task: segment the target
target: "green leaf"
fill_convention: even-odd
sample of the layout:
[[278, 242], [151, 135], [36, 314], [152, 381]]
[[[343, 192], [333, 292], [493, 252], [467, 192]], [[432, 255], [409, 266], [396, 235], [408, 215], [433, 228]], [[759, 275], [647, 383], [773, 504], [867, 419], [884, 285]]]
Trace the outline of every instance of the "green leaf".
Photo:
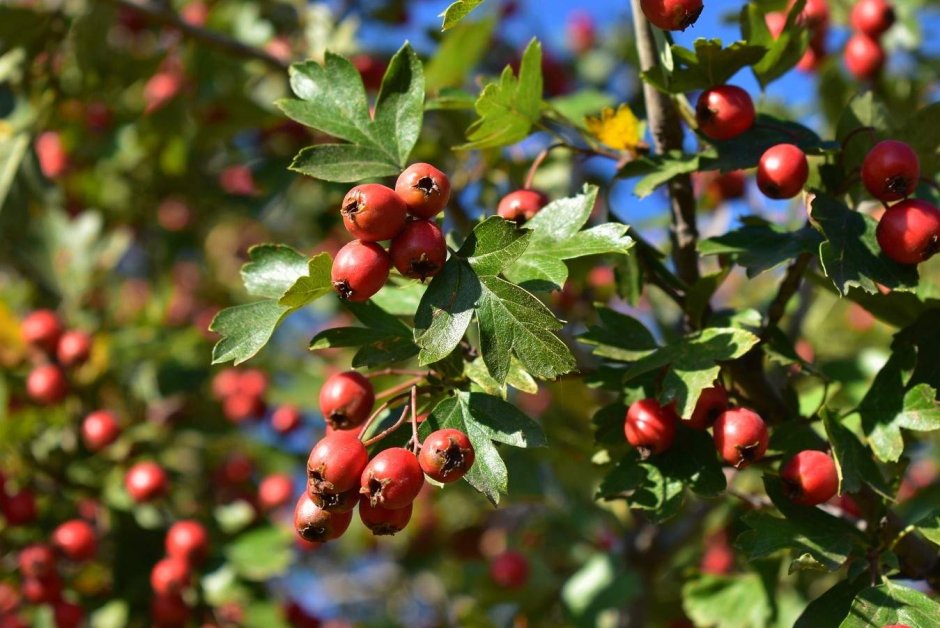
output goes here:
[[742, 219], [744, 226], [723, 235], [699, 241], [698, 250], [703, 255], [728, 255], [739, 265], [746, 268], [748, 277], [753, 277], [797, 257], [802, 254], [815, 252], [823, 239], [819, 232], [808, 226], [793, 232], [754, 216]]
[[357, 182], [366, 179], [393, 176], [401, 172], [401, 167], [381, 154], [373, 147], [348, 144], [322, 144], [303, 149], [295, 156], [289, 168], [302, 174], [322, 180], [343, 183]]
[[326, 329], [317, 334], [311, 341], [310, 350], [345, 347], [360, 347], [352, 359], [352, 367], [375, 367], [407, 360], [418, 354], [419, 348], [414, 344], [412, 330], [394, 316], [390, 315], [372, 302], [364, 303], [347, 303], [346, 305], [365, 327], [347, 327]]
[[241, 577], [254, 582], [262, 582], [285, 573], [293, 560], [293, 534], [289, 530], [279, 527], [268, 526], [247, 531], [225, 547], [225, 556]]
[[[497, 21], [493, 17], [472, 22], [465, 22], [449, 31], [443, 38], [425, 69], [425, 78], [428, 91], [433, 92], [446, 87], [459, 87], [464, 84], [467, 76], [478, 64], [489, 50], [492, 34]], [[472, 99], [469, 104], [472, 108]]]
[[683, 607], [686, 613], [697, 625], [721, 628], [750, 628], [767, 625], [771, 616], [773, 603], [759, 575], [755, 573], [728, 576], [704, 574], [686, 583], [682, 589]]
[[749, 43], [766, 48], [767, 52], [760, 61], [753, 66], [753, 71], [762, 88], [782, 76], [796, 65], [806, 50], [810, 37], [809, 30], [797, 25], [797, 19], [805, 4], [805, 0], [797, 0], [789, 10], [784, 29], [776, 39], [771, 34], [764, 19], [765, 12], [757, 2], [748, 3], [742, 8], [741, 19], [742, 36]]
[[598, 307], [597, 312], [601, 324], [592, 326], [578, 338], [580, 342], [594, 346], [593, 351], [594, 355], [619, 361], [630, 362], [649, 355], [657, 350], [658, 346], [652, 335], [641, 322], [629, 316], [605, 307]]
[[876, 238], [877, 221], [867, 215], [851, 210], [839, 201], [818, 193], [812, 203], [811, 213], [828, 240], [820, 245], [820, 255], [825, 273], [833, 282], [839, 293], [844, 295], [850, 287], [858, 287], [870, 293], [877, 292], [879, 283], [891, 289], [914, 290], [919, 282], [916, 266], [899, 264], [887, 258], [881, 251]]
[[415, 314], [414, 341], [420, 347], [419, 362], [422, 366], [444, 359], [455, 349], [462, 339], [472, 319], [475, 305], [482, 294], [482, 287], [479, 279], [469, 264], [458, 256], [450, 256], [440, 273], [433, 278], [422, 298]]
[[528, 245], [530, 235], [528, 231], [518, 229], [515, 224], [498, 216], [491, 216], [476, 226], [456, 254], [465, 259], [479, 276], [494, 276], [501, 273], [522, 256]]
[[647, 155], [628, 161], [618, 172], [616, 176], [626, 178], [641, 177], [634, 187], [634, 194], [641, 199], [650, 195], [658, 187], [666, 183], [678, 175], [691, 173], [701, 168], [701, 154], [687, 154], [677, 150], [672, 150], [662, 154]]
[[882, 473], [872, 458], [871, 451], [864, 446], [853, 432], [832, 412], [824, 410], [821, 415], [830, 442], [840, 478], [840, 493], [857, 493], [865, 483], [888, 500], [893, 499], [894, 493], [885, 481]]
[[534, 38], [524, 51], [517, 79], [510, 67], [506, 67], [497, 82], [486, 84], [475, 104], [475, 109], [479, 117], [467, 130], [468, 143], [457, 148], [465, 150], [500, 147], [516, 143], [529, 135], [532, 125], [539, 120], [543, 105], [542, 101], [543, 83], [541, 68], [541, 44]]
[[937, 618], [940, 614], [940, 605], [934, 600], [918, 591], [887, 581], [881, 585], [865, 589], [857, 595], [846, 618], [839, 624], [840, 628], [864, 628], [894, 624], [904, 624], [916, 628], [936, 625]]
[[387, 151], [399, 166], [404, 167], [421, 131], [422, 124], [425, 93], [423, 70], [421, 61], [409, 44], [405, 43], [393, 56], [385, 73], [376, 101], [374, 123], [379, 141], [385, 145]]
[[725, 83], [742, 68], [755, 64], [765, 56], [767, 49], [759, 45], [752, 45], [744, 41], [737, 41], [727, 48], [723, 48], [721, 40], [699, 38], [694, 41], [694, 51], [674, 44], [671, 48], [674, 67], [670, 72], [659, 68], [642, 73], [642, 78], [662, 91], [675, 94], [698, 90]]
[[447, 30], [455, 26], [475, 9], [481, 5], [484, 0], [457, 0], [448, 6], [447, 9], [439, 16], [444, 18], [443, 23], [442, 30]]

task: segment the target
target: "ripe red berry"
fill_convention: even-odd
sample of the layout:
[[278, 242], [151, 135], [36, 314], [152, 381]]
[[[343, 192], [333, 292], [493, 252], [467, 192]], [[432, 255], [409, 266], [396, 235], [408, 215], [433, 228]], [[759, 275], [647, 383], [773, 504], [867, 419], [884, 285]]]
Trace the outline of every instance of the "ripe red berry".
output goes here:
[[851, 14], [851, 24], [854, 29], [872, 37], [878, 37], [886, 31], [894, 24], [896, 17], [893, 6], [885, 0], [858, 0], [853, 6]]
[[351, 510], [344, 512], [332, 512], [322, 509], [313, 502], [305, 491], [300, 496], [295, 507], [294, 520], [295, 530], [300, 538], [309, 542], [325, 542], [340, 537], [346, 530], [351, 522], [352, 514]]
[[920, 177], [920, 166], [918, 156], [908, 144], [894, 140], [885, 140], [875, 145], [867, 154], [862, 163], [861, 172], [863, 184], [871, 195], [882, 201], [895, 201], [906, 197], [913, 193]]
[[359, 514], [362, 522], [375, 536], [393, 535], [405, 528], [412, 517], [413, 506], [412, 502], [400, 509], [390, 509], [377, 505], [373, 506], [368, 498], [363, 496], [359, 504]]
[[189, 565], [197, 565], [203, 562], [208, 554], [209, 542], [208, 533], [202, 524], [194, 520], [182, 520], [175, 523], [169, 528], [165, 540], [165, 549], [167, 556]]
[[42, 349], [51, 353], [55, 351], [60, 337], [63, 331], [61, 321], [53, 311], [44, 309], [34, 311], [24, 318], [21, 324], [21, 334], [25, 343]]
[[361, 475], [360, 492], [367, 497], [372, 505], [379, 505], [389, 509], [400, 509], [411, 503], [417, 496], [424, 484], [424, 475], [416, 456], [409, 450], [400, 447], [382, 450], [368, 464]]
[[353, 489], [358, 485], [360, 478], [368, 463], [368, 452], [355, 433], [344, 431], [337, 431], [323, 438], [312, 448], [307, 462], [308, 485], [310, 492], [324, 494], [339, 494]]
[[430, 220], [444, 209], [450, 197], [450, 186], [449, 177], [429, 163], [417, 163], [410, 166], [398, 177], [395, 187], [395, 191], [407, 205], [408, 212], [417, 217]]
[[297, 406], [286, 404], [281, 406], [274, 411], [271, 417], [271, 422], [272, 426], [278, 433], [285, 434], [289, 433], [296, 429], [301, 424], [301, 414]]
[[51, 538], [53, 545], [68, 559], [76, 562], [88, 560], [94, 557], [97, 551], [97, 540], [95, 532], [91, 525], [84, 520], [73, 519], [58, 526], [54, 531]]
[[188, 585], [190, 577], [190, 571], [187, 563], [177, 558], [167, 557], [157, 562], [152, 569], [150, 577], [151, 588], [156, 595], [163, 596], [178, 594]]
[[34, 577], [26, 577], [23, 581], [21, 590], [24, 598], [33, 604], [53, 603], [61, 598], [63, 586], [62, 580], [58, 574], [54, 573], [40, 578]]
[[706, 90], [699, 96], [696, 107], [696, 117], [700, 132], [707, 137], [716, 140], [728, 140], [738, 136], [750, 129], [754, 123], [756, 116], [755, 109], [751, 98], [747, 92], [741, 88], [733, 85], [721, 85]]
[[241, 423], [250, 419], [255, 419], [259, 417], [264, 413], [265, 407], [264, 401], [259, 397], [240, 391], [224, 399], [222, 406], [223, 413], [228, 420], [235, 423]]
[[18, 553], [18, 563], [21, 574], [25, 577], [40, 578], [44, 578], [55, 573], [56, 563], [55, 555], [53, 550], [50, 546], [43, 544], [34, 544], [25, 547]]
[[792, 144], [782, 143], [768, 148], [763, 154], [758, 165], [757, 176], [757, 183], [759, 188], [764, 195], [773, 199], [786, 199], [795, 197], [803, 188], [808, 178], [809, 172], [808, 163], [804, 152], [798, 147]]
[[509, 589], [518, 589], [525, 585], [529, 576], [529, 567], [528, 560], [520, 553], [512, 550], [508, 550], [493, 558], [489, 566], [489, 574], [494, 583], [501, 587]]
[[267, 476], [259, 483], [258, 494], [258, 501], [260, 506], [263, 511], [268, 511], [277, 509], [290, 503], [294, 495], [293, 482], [290, 476], [284, 473], [276, 473]]
[[8, 525], [13, 526], [21, 526], [29, 524], [35, 521], [37, 517], [37, 508], [34, 494], [30, 490], [24, 489], [16, 493], [9, 495], [0, 495], [0, 509]]
[[726, 411], [718, 419], [714, 425], [713, 436], [719, 455], [727, 463], [737, 468], [743, 468], [763, 457], [767, 449], [769, 437], [767, 428], [761, 417], [752, 411], [742, 408], [734, 408]]
[[120, 436], [120, 427], [114, 414], [106, 410], [99, 410], [89, 414], [82, 422], [81, 431], [82, 439], [87, 449], [94, 452], [101, 450], [114, 442]]
[[69, 387], [65, 375], [57, 365], [45, 364], [36, 367], [27, 377], [26, 388], [28, 396], [37, 403], [48, 405], [54, 405], [63, 400], [68, 393]]
[[343, 201], [341, 212], [346, 229], [355, 238], [363, 242], [374, 242], [394, 238], [405, 225], [407, 210], [405, 202], [394, 190], [379, 184], [364, 184], [353, 188], [347, 193]]
[[362, 302], [368, 300], [383, 287], [388, 277], [391, 264], [389, 256], [382, 247], [374, 243], [355, 240], [346, 244], [337, 253], [332, 264], [331, 278], [334, 289], [342, 299], [354, 302]]
[[368, 418], [373, 409], [375, 398], [373, 385], [366, 377], [355, 371], [347, 371], [333, 375], [326, 380], [320, 390], [319, 395], [320, 410], [324, 418], [331, 428], [338, 430], [347, 430], [355, 428], [363, 424]]
[[154, 500], [165, 495], [168, 488], [168, 479], [163, 469], [157, 463], [150, 461], [142, 461], [132, 466], [125, 475], [124, 484], [129, 495], [135, 502], [140, 503]]
[[424, 473], [436, 481], [444, 483], [452, 483], [463, 477], [473, 464], [475, 459], [475, 453], [468, 437], [464, 432], [454, 429], [442, 429], [431, 433], [423, 442], [418, 459]]
[[80, 365], [87, 361], [90, 355], [92, 342], [90, 335], [84, 332], [75, 330], [71, 330], [64, 333], [59, 340], [57, 348], [57, 357], [60, 364], [67, 367]]
[[929, 202], [919, 199], [908, 199], [891, 206], [880, 219], [876, 232], [877, 241], [883, 253], [890, 259], [901, 264], [917, 264], [928, 259], [940, 250], [940, 210]]
[[813, 506], [826, 502], [837, 493], [839, 482], [836, 466], [832, 458], [824, 452], [812, 450], [804, 450], [792, 457], [781, 469], [780, 474], [785, 493], [789, 499], [798, 504]]
[[885, 60], [884, 50], [878, 41], [863, 33], [859, 32], [853, 35], [847, 43], [844, 52], [844, 59], [849, 72], [859, 80], [867, 80], [873, 78], [883, 67]]
[[641, 0], [641, 8], [644, 14], [651, 23], [661, 29], [673, 31], [683, 31], [695, 23], [704, 8], [702, 0]]
[[84, 611], [81, 605], [64, 600], [57, 600], [53, 606], [53, 615], [56, 628], [77, 628], [82, 625], [84, 618]]
[[624, 427], [626, 438], [630, 445], [637, 448], [643, 458], [666, 451], [673, 443], [678, 419], [671, 405], [664, 409], [654, 398], [640, 400], [631, 404], [626, 414]]
[[535, 216], [549, 201], [548, 197], [540, 191], [532, 189], [521, 189], [509, 193], [500, 200], [497, 209], [497, 214], [505, 219], [522, 224]]
[[190, 613], [189, 609], [180, 593], [175, 595], [165, 596], [156, 595], [152, 598], [151, 605], [151, 617], [152, 623], [155, 628], [176, 628], [187, 625]]
[[389, 250], [389, 255], [394, 266], [403, 276], [423, 281], [428, 277], [436, 275], [443, 267], [447, 254], [446, 242], [440, 228], [434, 223], [425, 219], [408, 223], [398, 235], [392, 240]]
[[703, 389], [697, 402], [690, 419], [687, 421], [687, 425], [695, 429], [704, 430], [712, 426], [721, 414], [727, 409], [729, 401], [727, 392], [721, 384], [716, 384], [715, 386]]

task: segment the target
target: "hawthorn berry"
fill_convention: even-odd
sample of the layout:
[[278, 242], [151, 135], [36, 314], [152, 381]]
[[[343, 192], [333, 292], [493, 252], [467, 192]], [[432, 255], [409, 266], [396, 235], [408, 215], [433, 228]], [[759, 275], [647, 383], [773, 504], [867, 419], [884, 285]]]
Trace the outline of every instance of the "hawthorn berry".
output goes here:
[[863, 33], [857, 32], [849, 39], [844, 50], [844, 59], [849, 72], [859, 80], [867, 80], [873, 78], [883, 67], [885, 60], [885, 53], [880, 43], [875, 39]]
[[492, 559], [489, 566], [489, 574], [494, 583], [501, 587], [509, 589], [517, 589], [525, 586], [529, 576], [529, 567], [528, 560], [520, 553], [513, 550], [507, 550]]
[[84, 618], [84, 611], [81, 605], [65, 600], [58, 600], [53, 605], [53, 615], [56, 628], [77, 628], [82, 625]]
[[411, 503], [417, 496], [424, 484], [424, 473], [414, 453], [401, 447], [382, 450], [371, 460], [361, 474], [360, 491], [370, 502], [373, 506], [380, 505], [388, 509], [400, 509]]
[[853, 6], [851, 14], [851, 24], [854, 29], [872, 37], [878, 37], [886, 31], [894, 24], [896, 17], [893, 6], [885, 0], [858, 0]]
[[296, 429], [301, 424], [301, 414], [297, 406], [286, 404], [277, 408], [273, 413], [271, 417], [271, 422], [272, 426], [278, 433], [285, 434], [289, 433]]
[[641, 0], [641, 9], [648, 20], [654, 25], [662, 30], [675, 31], [683, 31], [695, 23], [703, 10], [704, 4], [702, 0]]
[[135, 464], [127, 471], [124, 480], [125, 488], [132, 499], [138, 503], [152, 501], [166, 494], [168, 487], [168, 480], [165, 472], [157, 463], [150, 461], [143, 461]]
[[744, 408], [733, 408], [723, 412], [714, 425], [713, 438], [720, 457], [729, 464], [739, 469], [743, 468], [763, 457], [768, 446], [769, 437], [767, 427], [759, 415], [752, 411]]
[[259, 483], [258, 494], [258, 501], [262, 510], [267, 511], [275, 510], [289, 503], [292, 499], [294, 492], [292, 479], [288, 474], [280, 473], [276, 473], [267, 476]]
[[188, 585], [190, 578], [189, 564], [178, 558], [168, 557], [162, 559], [155, 564], [151, 571], [150, 580], [151, 588], [157, 596], [164, 596], [178, 594]]
[[549, 201], [548, 197], [540, 191], [532, 189], [521, 189], [509, 193], [501, 199], [497, 207], [497, 214], [507, 220], [522, 224], [534, 217]]
[[884, 140], [875, 145], [865, 156], [861, 169], [861, 175], [864, 186], [872, 196], [882, 201], [894, 201], [902, 199], [913, 193], [920, 177], [920, 168], [919, 159], [915, 151], [906, 143], [894, 140]]
[[311, 450], [307, 464], [308, 488], [311, 493], [328, 494], [339, 494], [356, 488], [368, 463], [368, 452], [355, 433], [344, 431], [337, 431], [321, 439]]
[[395, 191], [407, 205], [408, 212], [414, 216], [424, 219], [431, 219], [444, 209], [449, 199], [451, 191], [449, 177], [429, 163], [417, 163], [411, 165], [401, 173], [396, 182]]
[[433, 222], [425, 220], [410, 221], [392, 241], [389, 249], [389, 253], [392, 263], [401, 274], [406, 277], [423, 281], [428, 277], [436, 275], [443, 267], [447, 254], [446, 242], [440, 228]]
[[436, 481], [444, 483], [452, 483], [464, 476], [474, 463], [475, 455], [474, 449], [468, 437], [464, 432], [454, 429], [442, 429], [431, 433], [423, 442], [418, 458], [419, 463], [424, 473]]
[[375, 400], [374, 387], [368, 379], [357, 371], [347, 371], [330, 376], [324, 383], [319, 392], [319, 404], [322, 415], [331, 428], [338, 430], [347, 430], [355, 428], [363, 424], [368, 418], [373, 408]]
[[805, 450], [796, 454], [781, 468], [780, 475], [786, 496], [795, 503], [808, 506], [813, 506], [826, 502], [837, 493], [839, 483], [837, 471], [834, 461], [829, 455], [823, 452], [814, 450]]
[[59, 340], [57, 347], [57, 358], [60, 364], [67, 367], [77, 366], [87, 361], [90, 355], [92, 342], [91, 336], [83, 331], [71, 330], [64, 333]]
[[208, 554], [209, 544], [208, 533], [202, 524], [194, 520], [182, 520], [174, 523], [169, 529], [165, 538], [165, 550], [168, 557], [178, 560], [188, 565], [197, 565], [203, 562]]
[[37, 516], [37, 509], [35, 495], [29, 489], [24, 489], [18, 492], [8, 495], [0, 495], [0, 509], [8, 525], [13, 526], [20, 526], [29, 524], [36, 520]]
[[40, 348], [50, 353], [55, 351], [63, 331], [62, 325], [58, 316], [51, 310], [44, 309], [34, 311], [24, 318], [21, 324], [21, 336], [26, 344]]
[[24, 577], [43, 578], [51, 575], [55, 573], [56, 563], [56, 559], [54, 551], [49, 545], [41, 544], [33, 544], [23, 548], [19, 553], [17, 559], [20, 571]]
[[294, 520], [295, 530], [300, 538], [309, 542], [325, 542], [340, 537], [346, 530], [350, 524], [352, 516], [352, 510], [344, 512], [332, 512], [321, 508], [314, 503], [305, 492], [300, 495], [295, 507]]
[[359, 505], [359, 514], [362, 522], [375, 536], [388, 536], [396, 534], [405, 528], [411, 519], [413, 508], [412, 502], [403, 508], [395, 509], [389, 509], [378, 505], [373, 506], [368, 498], [363, 496]]
[[662, 407], [656, 399], [650, 398], [633, 402], [626, 413], [624, 427], [626, 438], [630, 445], [637, 449], [643, 458], [665, 451], [671, 447], [676, 433], [676, 424], [678, 419], [672, 406]]
[[877, 241], [883, 253], [890, 259], [901, 264], [917, 264], [928, 259], [940, 250], [940, 210], [929, 202], [919, 199], [908, 199], [891, 206], [881, 217], [876, 230]]
[[717, 419], [728, 407], [729, 402], [728, 393], [721, 384], [717, 384], [711, 387], [703, 389], [697, 402], [690, 419], [685, 423], [690, 427], [701, 430], [707, 429], [713, 425]]
[[392, 189], [379, 184], [364, 184], [352, 188], [346, 195], [343, 201], [341, 212], [344, 224], [348, 232], [355, 238], [363, 242], [373, 242], [393, 239], [405, 225], [407, 214], [407, 206], [402, 198]]
[[792, 144], [780, 143], [767, 149], [763, 154], [759, 162], [757, 173], [757, 183], [759, 188], [764, 195], [773, 199], [786, 199], [795, 197], [803, 188], [808, 178], [809, 172], [808, 163], [804, 152], [798, 147]]
[[97, 538], [94, 530], [88, 522], [80, 519], [74, 519], [63, 523], [54, 530], [51, 539], [54, 546], [68, 559], [77, 562], [89, 560], [94, 557], [97, 551]]
[[100, 410], [90, 413], [83, 421], [81, 427], [81, 435], [86, 448], [95, 453], [113, 443], [120, 436], [120, 427], [114, 414], [106, 410]]
[[30, 398], [38, 403], [45, 405], [54, 405], [63, 400], [68, 393], [69, 387], [64, 373], [58, 366], [51, 364], [44, 364], [33, 369], [27, 377], [26, 386], [27, 393]]
[[714, 140], [728, 140], [738, 136], [750, 129], [753, 125], [756, 117], [755, 109], [751, 98], [745, 90], [733, 85], [721, 85], [706, 90], [699, 96], [696, 107], [696, 118], [700, 132], [707, 137]]
[[389, 274], [391, 263], [388, 253], [378, 244], [355, 240], [343, 246], [337, 253], [334, 259], [331, 271], [331, 279], [334, 289], [342, 299], [354, 302], [362, 302], [368, 300], [384, 286]]

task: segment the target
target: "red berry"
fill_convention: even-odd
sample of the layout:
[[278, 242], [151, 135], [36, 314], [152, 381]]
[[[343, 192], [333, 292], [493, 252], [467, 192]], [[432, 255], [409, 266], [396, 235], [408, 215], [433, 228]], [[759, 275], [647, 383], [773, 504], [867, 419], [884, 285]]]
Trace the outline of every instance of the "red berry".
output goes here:
[[133, 500], [138, 503], [146, 502], [154, 500], [165, 495], [168, 488], [168, 479], [163, 469], [156, 463], [149, 460], [137, 463], [129, 469], [124, 478], [124, 484], [127, 491]]
[[37, 508], [34, 494], [30, 490], [24, 489], [16, 493], [6, 496], [0, 495], [0, 507], [7, 524], [11, 526], [21, 526], [29, 524], [35, 521], [37, 517]]
[[520, 553], [512, 550], [508, 550], [493, 558], [489, 566], [490, 576], [494, 583], [501, 587], [509, 589], [518, 589], [525, 585], [529, 576], [529, 569], [528, 560]]
[[319, 392], [319, 404], [322, 415], [331, 428], [338, 430], [350, 430], [363, 424], [368, 418], [373, 409], [375, 398], [373, 385], [366, 377], [355, 371], [347, 371], [330, 376], [324, 383]]
[[51, 538], [54, 545], [67, 559], [78, 562], [88, 560], [94, 557], [97, 551], [97, 540], [95, 532], [91, 525], [84, 520], [73, 519], [58, 526], [54, 531]]
[[697, 402], [690, 419], [686, 424], [695, 429], [704, 430], [712, 426], [719, 416], [727, 409], [729, 401], [727, 392], [721, 384], [716, 384], [715, 386], [703, 389]]
[[509, 193], [500, 200], [497, 209], [497, 214], [503, 218], [522, 224], [536, 215], [549, 201], [548, 197], [540, 191], [532, 189], [521, 189]]
[[58, 342], [57, 353], [58, 360], [62, 365], [67, 367], [80, 365], [87, 361], [90, 355], [92, 342], [90, 335], [80, 331], [72, 330], [64, 333]]
[[920, 177], [920, 166], [918, 156], [909, 145], [901, 141], [885, 140], [875, 145], [867, 154], [862, 163], [861, 174], [863, 183], [870, 194], [881, 201], [895, 201], [906, 197], [914, 192]]
[[404, 200], [390, 188], [379, 184], [364, 184], [353, 188], [347, 193], [343, 201], [341, 212], [346, 229], [355, 238], [363, 242], [373, 242], [392, 239], [401, 231], [405, 224], [407, 212], [407, 207]]
[[307, 462], [308, 484], [310, 492], [324, 494], [338, 494], [354, 489], [358, 484], [360, 478], [368, 463], [368, 452], [355, 433], [343, 431], [337, 431], [323, 438], [312, 448]]
[[294, 494], [292, 478], [288, 474], [280, 473], [276, 473], [267, 476], [260, 482], [258, 490], [258, 499], [260, 507], [265, 511], [275, 510], [291, 502]]
[[896, 18], [893, 6], [885, 0], [858, 0], [853, 6], [851, 14], [851, 24], [854, 29], [872, 37], [878, 37], [890, 28], [894, 23]]
[[46, 364], [36, 367], [27, 378], [26, 385], [27, 393], [32, 400], [45, 405], [54, 405], [63, 400], [68, 393], [69, 387], [65, 375], [59, 367], [51, 364]]
[[313, 502], [305, 491], [300, 496], [295, 506], [294, 521], [294, 526], [299, 537], [308, 542], [325, 542], [340, 537], [346, 530], [351, 522], [352, 514], [351, 510], [344, 512], [332, 512], [322, 509]]
[[120, 436], [120, 428], [117, 420], [113, 413], [105, 410], [99, 410], [89, 414], [82, 422], [81, 433], [84, 444], [91, 451], [96, 452], [113, 443]]
[[163, 596], [178, 594], [188, 585], [190, 577], [190, 571], [187, 563], [177, 558], [167, 557], [157, 562], [152, 569], [150, 577], [151, 588], [156, 595]]
[[660, 29], [672, 31], [683, 31], [695, 23], [704, 8], [702, 0], [641, 0], [641, 9], [648, 20]]
[[301, 424], [301, 414], [298, 408], [293, 405], [285, 404], [276, 409], [271, 417], [272, 426], [278, 433], [285, 434], [289, 433], [296, 429]]
[[403, 276], [423, 281], [428, 277], [436, 275], [443, 267], [447, 254], [446, 242], [440, 228], [434, 223], [425, 219], [408, 223], [400, 233], [392, 240], [389, 250], [389, 255], [394, 266]]
[[844, 52], [844, 60], [849, 71], [859, 80], [867, 80], [873, 78], [883, 67], [885, 60], [885, 53], [879, 42], [865, 34], [860, 32], [854, 34], [847, 43]]
[[182, 520], [175, 523], [169, 528], [165, 540], [165, 549], [167, 556], [189, 565], [197, 565], [203, 562], [208, 554], [209, 542], [208, 533], [202, 524], [194, 520]]
[[413, 506], [412, 502], [400, 509], [388, 509], [378, 505], [373, 506], [368, 498], [363, 496], [359, 504], [359, 514], [362, 522], [375, 536], [393, 535], [405, 528], [412, 517]]
[[18, 563], [21, 574], [25, 577], [36, 578], [43, 578], [55, 574], [56, 562], [56, 558], [53, 550], [49, 545], [41, 544], [34, 544], [25, 547], [18, 553]]
[[259, 417], [264, 413], [265, 407], [264, 401], [260, 397], [242, 392], [238, 392], [226, 398], [223, 402], [223, 413], [228, 420], [235, 423], [241, 423], [250, 419], [255, 419]]
[[756, 115], [754, 106], [750, 96], [746, 91], [739, 87], [731, 85], [720, 85], [704, 91], [699, 97], [696, 107], [696, 117], [700, 132], [707, 137], [716, 140], [728, 140], [738, 136], [750, 129], [754, 123]]
[[423, 442], [418, 459], [424, 473], [436, 481], [444, 483], [452, 483], [464, 476], [474, 463], [475, 453], [468, 437], [464, 432], [454, 429], [442, 429], [431, 433]]
[[241, 374], [236, 368], [226, 368], [216, 374], [213, 379], [212, 384], [212, 393], [215, 398], [220, 401], [238, 392], [240, 386]]
[[429, 163], [417, 163], [410, 166], [398, 177], [395, 187], [395, 191], [407, 205], [408, 212], [415, 216], [425, 219], [431, 219], [444, 209], [450, 197], [450, 186], [449, 177]]
[[334, 259], [331, 272], [332, 284], [341, 299], [356, 302], [362, 302], [369, 299], [383, 287], [388, 277], [391, 264], [389, 256], [382, 247], [374, 243], [355, 240], [341, 247]]
[[83, 623], [84, 617], [84, 610], [80, 605], [64, 600], [58, 600], [53, 606], [53, 614], [56, 628], [77, 628]]
[[36, 310], [24, 318], [21, 324], [21, 334], [25, 343], [42, 349], [50, 353], [54, 352], [63, 331], [61, 322], [58, 317], [52, 310]]
[[740, 408], [726, 410], [718, 419], [714, 425], [713, 436], [719, 455], [727, 463], [740, 469], [764, 457], [768, 444], [768, 431], [766, 425], [759, 415], [747, 409]]
[[47, 576], [39, 578], [35, 577], [27, 577], [23, 580], [22, 587], [22, 591], [24, 598], [33, 604], [53, 603], [61, 598], [63, 586], [62, 581], [58, 574], [54, 573]]
[[883, 253], [890, 259], [901, 264], [917, 264], [928, 259], [940, 250], [940, 210], [929, 202], [919, 199], [909, 199], [900, 202], [888, 209], [880, 219], [876, 232], [877, 241]]
[[839, 482], [836, 466], [832, 458], [824, 452], [812, 450], [804, 450], [795, 455], [781, 468], [780, 475], [783, 482], [784, 491], [788, 498], [797, 504], [813, 506], [826, 502], [837, 493]]
[[773, 199], [786, 199], [795, 197], [803, 188], [808, 178], [809, 172], [808, 163], [804, 152], [798, 147], [792, 144], [783, 143], [768, 148], [763, 154], [758, 165], [757, 176], [757, 183], [759, 188], [764, 195]]
[[155, 628], [178, 628], [186, 625], [189, 618], [190, 611], [184, 599], [179, 593], [175, 595], [165, 596], [156, 595], [152, 598], [151, 605], [151, 617], [152, 623]]
[[626, 414], [624, 427], [626, 438], [630, 445], [638, 449], [643, 458], [665, 451], [671, 447], [675, 436], [676, 426], [678, 419], [671, 405], [665, 408], [660, 405], [656, 399], [649, 398], [634, 402], [629, 408]]
[[372, 505], [380, 505], [388, 509], [397, 509], [404, 508], [416, 498], [424, 483], [424, 475], [416, 456], [409, 450], [399, 447], [384, 450], [377, 454], [368, 464], [361, 475], [360, 492], [367, 497]]

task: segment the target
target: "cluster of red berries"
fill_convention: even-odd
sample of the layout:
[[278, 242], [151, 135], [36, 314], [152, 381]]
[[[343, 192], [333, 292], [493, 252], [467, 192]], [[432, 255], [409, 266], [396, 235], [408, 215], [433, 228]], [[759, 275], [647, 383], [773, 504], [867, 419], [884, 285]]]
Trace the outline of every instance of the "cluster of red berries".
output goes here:
[[26, 390], [28, 397], [39, 404], [52, 405], [61, 402], [69, 392], [69, 385], [64, 369], [80, 366], [89, 359], [93, 339], [87, 333], [77, 330], [65, 330], [59, 317], [52, 310], [37, 310], [25, 317], [21, 324], [21, 334], [24, 341], [34, 352], [34, 362], [37, 364], [29, 374], [26, 381]]
[[[450, 181], [443, 172], [426, 163], [416, 163], [404, 170], [398, 178], [394, 190], [378, 183], [354, 186], [344, 197], [341, 212], [345, 228], [356, 239], [342, 247], [335, 256], [331, 273], [333, 287], [342, 299], [355, 302], [366, 301], [383, 287], [393, 265], [403, 276], [423, 281], [438, 273], [446, 261], [447, 249], [443, 234], [434, 219], [445, 207], [450, 197]], [[388, 252], [377, 242], [391, 240]]]
[[847, 42], [844, 52], [844, 60], [849, 71], [859, 80], [870, 80], [881, 70], [885, 62], [885, 54], [879, 39], [894, 23], [896, 18], [893, 6], [884, 0], [860, 0], [854, 4], [851, 14], [851, 24], [855, 32]]
[[[672, 447], [680, 421], [695, 430], [713, 429], [713, 438], [719, 457], [730, 466], [741, 469], [763, 458], [768, 447], [769, 433], [766, 424], [758, 414], [746, 408], [730, 407], [728, 393], [720, 383], [703, 390], [689, 420], [683, 421], [678, 417], [673, 404], [664, 407], [654, 398], [642, 399], [631, 404], [626, 414], [624, 428], [627, 441], [645, 458], [665, 451]], [[831, 457], [820, 451], [807, 450], [797, 454], [780, 469], [786, 495], [797, 504], [814, 505], [827, 501], [837, 493], [838, 479], [835, 465]]]
[[151, 616], [155, 624], [171, 626], [184, 625], [189, 618], [189, 608], [183, 596], [183, 591], [190, 585], [193, 569], [199, 566], [205, 559], [208, 553], [209, 541], [207, 532], [200, 522], [190, 520], [182, 520], [173, 524], [168, 531], [165, 540], [165, 557], [157, 562], [151, 570], [150, 581], [154, 596], [151, 602]]
[[695, 23], [703, 10], [704, 4], [702, 0], [641, 0], [641, 9], [648, 20], [659, 29], [670, 31], [683, 31]]

